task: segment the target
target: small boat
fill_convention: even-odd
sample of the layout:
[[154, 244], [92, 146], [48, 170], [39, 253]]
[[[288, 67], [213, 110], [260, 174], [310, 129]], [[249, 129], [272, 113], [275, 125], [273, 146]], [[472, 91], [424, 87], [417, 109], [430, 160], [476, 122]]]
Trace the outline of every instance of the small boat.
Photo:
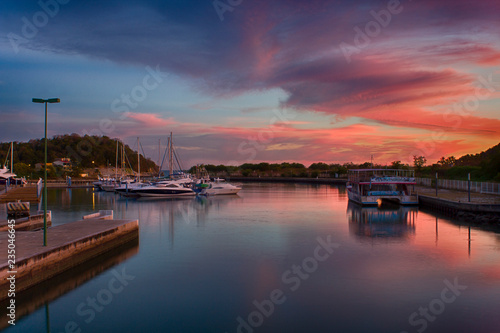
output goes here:
[[349, 170], [348, 177], [349, 182], [347, 187], [348, 199], [364, 206], [378, 206], [384, 201], [390, 201], [402, 205], [418, 205], [418, 197], [412, 192], [412, 188], [416, 183], [414, 175], [414, 170], [390, 169], [356, 169]]
[[6, 167], [2, 167], [1, 169], [0, 167], [0, 184], [4, 185], [8, 183], [8, 184], [13, 185], [24, 185], [28, 182], [23, 178], [15, 178], [16, 174], [10, 172]]
[[241, 189], [241, 187], [236, 186], [226, 182], [225, 179], [217, 178], [212, 181], [207, 183], [203, 182], [195, 185], [199, 190], [199, 195], [228, 195], [237, 194]]

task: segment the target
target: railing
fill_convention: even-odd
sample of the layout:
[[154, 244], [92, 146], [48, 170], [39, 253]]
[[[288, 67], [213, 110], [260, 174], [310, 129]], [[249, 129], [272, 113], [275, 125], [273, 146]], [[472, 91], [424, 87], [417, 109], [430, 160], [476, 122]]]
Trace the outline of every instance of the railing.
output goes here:
[[[494, 194], [500, 195], [500, 183], [496, 183], [480, 182], [471, 181], [470, 184], [471, 192]], [[468, 191], [468, 181], [457, 180], [443, 179], [438, 179], [438, 188], [452, 189], [464, 191]], [[436, 186], [432, 183], [436, 180], [432, 178], [415, 178], [418, 185], [431, 186]]]
[[483, 182], [482, 184], [481, 182], [481, 193], [498, 194], [500, 194], [500, 183], [487, 183]]

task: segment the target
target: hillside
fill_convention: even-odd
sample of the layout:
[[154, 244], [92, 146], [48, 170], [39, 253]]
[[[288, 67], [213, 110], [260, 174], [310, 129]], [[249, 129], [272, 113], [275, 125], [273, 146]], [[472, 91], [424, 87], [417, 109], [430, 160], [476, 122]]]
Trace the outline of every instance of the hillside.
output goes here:
[[500, 142], [499, 144], [483, 152], [475, 154], [468, 154], [463, 156], [456, 160], [456, 165], [461, 166], [479, 166], [486, 161], [491, 161], [500, 156]]
[[[116, 159], [116, 145], [117, 139], [112, 139], [106, 136], [101, 137], [84, 135], [83, 137], [77, 134], [59, 135], [52, 138], [48, 139], [48, 161], [49, 163], [61, 158], [70, 158], [72, 163], [73, 169], [78, 170], [88, 168], [93, 168], [104, 167], [109, 165], [114, 166]], [[35, 172], [35, 164], [44, 162], [44, 139], [34, 139], [27, 142], [14, 142], [14, 163], [19, 165], [14, 171], [21, 176]], [[128, 158], [127, 167], [129, 167], [129, 162], [133, 169], [137, 171], [137, 152], [132, 150], [128, 145], [125, 145], [125, 154]], [[156, 164], [149, 159], [147, 159], [141, 154], [140, 158], [141, 168], [144, 171], [157, 170]], [[8, 143], [0, 143], [0, 164], [4, 164], [7, 155], [10, 149], [10, 142]]]

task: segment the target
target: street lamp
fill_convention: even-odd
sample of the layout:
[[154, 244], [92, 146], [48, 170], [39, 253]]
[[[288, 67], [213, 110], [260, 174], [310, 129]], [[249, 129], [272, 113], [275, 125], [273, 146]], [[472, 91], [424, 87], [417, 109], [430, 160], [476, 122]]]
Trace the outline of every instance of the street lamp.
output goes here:
[[37, 98], [33, 98], [32, 101], [34, 103], [45, 103], [45, 144], [44, 177], [44, 196], [43, 194], [44, 200], [44, 233], [43, 246], [47, 246], [47, 189], [47, 103], [60, 103], [60, 99], [56, 98], [46, 99], [47, 100]]

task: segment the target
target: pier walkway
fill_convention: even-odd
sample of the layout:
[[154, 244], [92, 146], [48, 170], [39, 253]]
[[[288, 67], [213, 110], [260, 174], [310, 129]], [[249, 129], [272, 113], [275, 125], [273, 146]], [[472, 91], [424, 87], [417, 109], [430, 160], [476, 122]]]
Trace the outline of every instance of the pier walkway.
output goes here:
[[20, 200], [23, 202], [37, 203], [40, 202], [40, 197], [37, 196], [37, 186], [26, 186], [24, 187], [17, 187], [9, 188], [7, 192], [3, 192], [0, 196], [0, 203], [14, 202]]
[[[455, 190], [445, 189], [439, 188], [437, 198], [453, 201], [459, 203], [468, 203], [468, 192]], [[480, 204], [500, 205], [500, 196], [498, 195], [479, 193], [471, 191], [471, 203]], [[424, 195], [430, 197], [436, 198], [436, 192], [435, 188], [423, 186], [415, 186], [415, 191], [420, 195]]]
[[[8, 290], [7, 277], [15, 271], [16, 281], [16, 293], [27, 289], [109, 251], [119, 246], [138, 239], [138, 220], [115, 220], [89, 219], [52, 227], [47, 230], [47, 246], [43, 246], [43, 230], [33, 231], [15, 231], [15, 267], [9, 267], [7, 258], [8, 250], [8, 232], [0, 232], [0, 290]], [[0, 301], [8, 296], [3, 292], [0, 296]]]
[[437, 197], [435, 188], [421, 186], [416, 186], [415, 190], [418, 194], [420, 206], [430, 208], [437, 211], [472, 222], [491, 224], [500, 224], [500, 196], [497, 195], [471, 192], [470, 197], [470, 203], [468, 200], [468, 192], [462, 191], [439, 188]]

